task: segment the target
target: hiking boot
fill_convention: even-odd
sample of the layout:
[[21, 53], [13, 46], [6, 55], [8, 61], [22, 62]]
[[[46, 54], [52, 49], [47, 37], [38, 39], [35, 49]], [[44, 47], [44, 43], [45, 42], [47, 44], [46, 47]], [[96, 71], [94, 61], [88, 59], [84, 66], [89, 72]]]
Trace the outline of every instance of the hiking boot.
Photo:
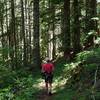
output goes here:
[[51, 96], [53, 94], [50, 92], [47, 94]]

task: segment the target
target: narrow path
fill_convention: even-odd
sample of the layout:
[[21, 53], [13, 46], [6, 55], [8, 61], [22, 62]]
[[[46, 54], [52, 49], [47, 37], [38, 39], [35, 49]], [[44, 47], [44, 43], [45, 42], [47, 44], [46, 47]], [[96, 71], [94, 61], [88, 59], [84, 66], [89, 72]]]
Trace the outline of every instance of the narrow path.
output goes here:
[[52, 96], [54, 95], [49, 96], [45, 91], [46, 90], [42, 90], [41, 93], [39, 93], [37, 97], [38, 99], [36, 100], [52, 100]]
[[[56, 93], [55, 89], [56, 87], [61, 88], [63, 87], [66, 82], [66, 80], [65, 79], [61, 80], [60, 79], [59, 77], [56, 81], [56, 78], [55, 81], [53, 83], [53, 94], [50, 96], [47, 94], [44, 88], [44, 81], [41, 79], [39, 79], [37, 84], [33, 84], [33, 87], [35, 87], [39, 89], [40, 89], [40, 90], [37, 95], [38, 96], [35, 95], [37, 99], [35, 100], [51, 100], [55, 97]], [[60, 81], [59, 82], [59, 80], [60, 80]]]
[[40, 90], [37, 95], [33, 95], [36, 96], [37, 99], [35, 100], [52, 100], [53, 95], [49, 96], [46, 92], [44, 88], [44, 81], [40, 79], [41, 80], [37, 83], [39, 84], [33, 84], [33, 87], [36, 87], [40, 89]]

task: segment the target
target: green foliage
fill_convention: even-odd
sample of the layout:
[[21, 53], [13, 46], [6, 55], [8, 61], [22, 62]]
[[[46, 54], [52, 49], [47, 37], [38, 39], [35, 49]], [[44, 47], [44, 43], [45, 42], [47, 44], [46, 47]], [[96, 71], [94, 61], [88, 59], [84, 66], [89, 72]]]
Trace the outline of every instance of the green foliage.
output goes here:
[[[64, 60], [63, 61], [59, 60], [61, 61], [61, 65], [58, 64], [59, 68], [60, 69], [59, 73], [63, 73], [64, 74], [59, 74], [61, 78], [60, 77], [59, 82], [63, 82], [61, 81], [64, 80], [68, 83], [60, 88], [64, 88], [62, 89], [57, 89], [58, 93], [54, 98], [54, 99], [56, 98], [57, 100], [61, 100], [62, 98], [62, 100], [67, 98], [69, 100], [73, 99], [73, 98], [77, 100], [77, 99], [80, 100], [91, 100], [93, 95], [94, 96], [98, 99], [100, 96], [98, 94], [100, 93], [96, 91], [98, 90], [96, 87], [96, 90], [92, 90], [92, 89], [94, 82], [94, 78], [95, 72], [97, 68], [100, 64], [100, 56], [99, 58], [100, 52], [100, 48], [94, 48], [89, 51], [84, 51], [77, 54], [74, 61], [70, 63], [63, 62]], [[68, 88], [69, 87], [74, 90], [68, 92], [66, 88], [66, 87]], [[99, 77], [97, 73], [97, 81]], [[77, 96], [74, 96], [76, 92]], [[94, 94], [91, 93], [94, 91]], [[72, 93], [72, 97], [71, 95], [70, 93]], [[98, 72], [99, 74], [99, 71]]]
[[[80, 62], [82, 62], [84, 65], [84, 72], [89, 73], [90, 73], [90, 77], [93, 78], [94, 76], [95, 71], [96, 71], [98, 65], [99, 67], [100, 63], [100, 55], [99, 57], [100, 53], [100, 48], [95, 48], [89, 51], [84, 51], [78, 54], [77, 55], [75, 59], [75, 61]], [[92, 73], [92, 74], [91, 75], [91, 73]]]
[[98, 38], [93, 42], [97, 45], [97, 44], [100, 45], [100, 37], [96, 37]]
[[83, 44], [85, 43], [88, 44], [88, 42], [90, 39], [90, 37], [93, 37], [97, 35], [96, 31], [92, 30], [91, 29], [88, 33], [84, 34], [82, 38], [83, 38], [83, 42], [82, 40]]
[[55, 68], [55, 72], [56, 76], [58, 76], [62, 75], [61, 72], [62, 74], [64, 67], [65, 62], [66, 64], [66, 60], [63, 58], [59, 58], [56, 63], [55, 66], [57, 66], [57, 68]]
[[49, 0], [52, 2], [56, 4], [58, 4], [64, 1], [65, 0]]
[[57, 92], [57, 95], [52, 99], [55, 100], [72, 100], [74, 97], [75, 93], [76, 92], [70, 89], [64, 88], [66, 89], [63, 89]]
[[76, 60], [77, 61], [86, 62], [88, 64], [100, 64], [100, 55], [99, 57], [100, 53], [100, 48], [95, 48], [97, 49], [94, 49], [90, 51], [84, 51], [78, 54], [77, 53]]
[[14, 77], [13, 72], [12, 74], [10, 70], [10, 72], [11, 74], [10, 74], [6, 73], [5, 77], [2, 76], [3, 81], [2, 82], [3, 86], [0, 91], [0, 100], [6, 100], [4, 99], [11, 100], [11, 99], [18, 100], [26, 100], [30, 99], [31, 100], [35, 100], [35, 98], [36, 96], [33, 97], [33, 94], [37, 92], [38, 91], [40, 91], [38, 89], [32, 86], [35, 81], [35, 79], [34, 81], [32, 75], [22, 76], [18, 77], [19, 75], [20, 74], [15, 72], [15, 76]]
[[84, 51], [82, 52], [77, 54], [76, 59], [76, 61], [86, 61], [86, 59], [90, 56], [94, 54], [94, 52], [92, 51]]
[[[82, 79], [82, 74], [84, 75], [83, 73], [79, 74], [80, 72], [80, 68], [83, 67], [79, 64], [82, 62], [86, 62], [84, 64], [84, 66], [88, 72], [95, 70], [97, 62], [95, 61], [93, 62], [90, 58], [99, 57], [95, 59], [99, 59], [100, 49], [98, 48], [95, 49], [90, 50], [92, 51], [85, 51], [78, 54], [77, 55], [75, 59], [75, 62], [67, 63], [66, 64], [66, 60], [63, 58], [57, 60], [55, 71], [55, 79], [56, 81], [53, 83], [57, 84], [57, 87], [55, 88], [56, 92], [56, 96], [55, 94], [52, 98], [52, 100], [62, 100], [66, 99], [70, 100], [74, 98], [78, 99], [79, 100], [86, 100], [91, 97], [91, 86], [90, 86], [85, 89], [84, 86], [90, 83], [84, 83], [86, 84], [80, 83], [85, 81], [83, 80]], [[22, 100], [36, 100], [37, 98], [37, 94], [39, 93], [40, 89], [36, 87], [32, 86], [35, 85], [37, 85], [40, 81], [36, 80], [39, 79], [38, 74], [38, 73], [33, 77], [30, 73], [22, 69], [14, 71], [13, 71], [9, 68], [8, 67], [1, 64], [0, 71], [1, 71], [0, 76], [0, 86], [1, 86], [2, 83], [4, 85], [1, 87], [0, 88], [0, 99], [3, 100]], [[78, 82], [77, 80], [75, 84], [68, 89], [69, 88], [68, 84], [69, 83], [70, 83], [69, 85], [72, 85], [72, 83], [69, 82], [73, 80], [74, 80], [74, 75], [75, 75], [78, 74], [78, 76], [76, 76], [81, 78], [79, 80], [80, 84], [84, 84], [81, 86], [83, 87], [78, 86]], [[98, 98], [99, 98], [99, 92], [95, 92], [95, 97]], [[66, 82], [64, 86], [61, 86], [59, 85], [63, 83], [63, 79]], [[79, 88], [81, 88], [82, 92], [78, 92]], [[94, 77], [93, 75], [92, 80]], [[57, 80], [59, 81], [57, 82], [56, 82]], [[94, 76], [94, 71], [93, 74]], [[77, 85], [77, 90], [76, 88]], [[77, 97], [76, 95], [77, 93]]]
[[[33, 97], [33, 94], [37, 92], [38, 91], [40, 91], [36, 88], [33, 88], [32, 86], [34, 82], [34, 81], [31, 75], [27, 76], [29, 77], [25, 77], [17, 79], [16, 79], [15, 83], [16, 81], [16, 83], [13, 89], [16, 89], [15, 90], [15, 94], [14, 97], [15, 95], [15, 100], [21, 100], [19, 99], [28, 100], [26, 99], [34, 100], [35, 97]], [[17, 90], [17, 91], [16, 92], [16, 90]], [[13, 90], [13, 91], [14, 91], [14, 90]]]
[[11, 69], [7, 66], [6, 66], [2, 60], [0, 62], [1, 62], [0, 65], [0, 100], [29, 100], [27, 99], [32, 100], [36, 100], [36, 96], [33, 96], [33, 94], [35, 94], [38, 90], [39, 92], [39, 89], [34, 87], [33, 88], [33, 84], [37, 84], [37, 83], [36, 79], [38, 78], [33, 78], [33, 76], [28, 72], [23, 69], [17, 70], [15, 71]]
[[3, 89], [0, 89], [0, 100], [7, 100], [5, 99], [9, 100], [13, 99], [14, 95], [14, 94], [10, 92], [11, 88], [12, 87], [7, 87]]

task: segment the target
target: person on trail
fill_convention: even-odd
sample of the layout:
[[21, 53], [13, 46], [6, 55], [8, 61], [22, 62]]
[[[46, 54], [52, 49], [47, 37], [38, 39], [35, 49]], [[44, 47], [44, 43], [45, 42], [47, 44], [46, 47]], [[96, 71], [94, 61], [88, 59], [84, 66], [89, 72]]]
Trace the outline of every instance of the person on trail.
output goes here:
[[45, 85], [46, 90], [49, 95], [53, 94], [51, 93], [52, 87], [53, 76], [54, 66], [52, 62], [48, 59], [46, 62], [47, 63], [42, 64], [42, 70], [41, 70], [44, 75]]

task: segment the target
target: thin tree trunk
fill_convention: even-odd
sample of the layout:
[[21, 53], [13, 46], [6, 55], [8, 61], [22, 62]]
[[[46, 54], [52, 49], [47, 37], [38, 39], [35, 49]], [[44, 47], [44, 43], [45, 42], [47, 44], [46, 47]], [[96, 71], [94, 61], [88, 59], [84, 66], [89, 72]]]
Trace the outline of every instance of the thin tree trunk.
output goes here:
[[31, 40], [32, 42], [31, 37], [31, 19], [30, 12], [31, 14], [30, 10], [30, 6], [29, 8], [28, 15], [28, 19], [29, 23], [28, 21], [29, 27], [29, 53], [28, 51], [29, 55], [29, 62], [31, 63], [32, 54], [31, 50], [32, 52], [31, 44]]
[[[4, 49], [4, 42], [5, 40], [3, 35], [4, 33], [3, 23], [3, 19], [1, 21], [1, 26], [2, 38], [2, 42], [1, 40], [2, 44], [2, 48]], [[4, 54], [4, 50], [2, 50], [2, 57], [4, 62], [4, 57], [5, 59]], [[3, 18], [3, 16], [1, 17]]]
[[[47, 52], [47, 56], [50, 60], [52, 58], [51, 47], [52, 47], [51, 43], [50, 39], [51, 41], [51, 35], [50, 31], [51, 27], [50, 22], [51, 22], [50, 18], [51, 20], [50, 15], [49, 13], [48, 27], [48, 32], [47, 36], [48, 44]], [[48, 0], [49, 11], [51, 11], [51, 4], [50, 0]]]
[[26, 41], [26, 65], [28, 62], [28, 27], [27, 29], [28, 25], [28, 11], [27, 13], [28, 9], [27, 11], [28, 7], [28, 2], [29, 1], [25, 0], [25, 31], [26, 37], [25, 35]]
[[56, 54], [56, 44], [55, 31], [55, 9], [54, 4], [52, 10], [53, 8], [52, 12], [53, 10], [52, 14], [53, 12], [52, 17], [52, 22], [53, 20], [52, 24], [53, 28], [52, 26], [53, 30], [52, 28], [53, 34], [53, 47], [52, 56], [54, 61]]
[[12, 67], [15, 68], [15, 64], [13, 63], [15, 63], [14, 60], [14, 59], [16, 55], [16, 40], [15, 27], [15, 17], [14, 4], [14, 0], [11, 0], [11, 35], [10, 33], [11, 37], [11, 42], [10, 40], [11, 43], [12, 51], [11, 55]]
[[[6, 21], [7, 33], [8, 31], [8, 14], [7, 16], [8, 9], [7, 11], [8, 8], [7, 3], [6, 1]], [[9, 46], [8, 42], [10, 41], [8, 41], [9, 39], [8, 34], [7, 36], [7, 48]], [[8, 59], [9, 53], [8, 51], [7, 54], [6, 59]]]
[[[4, 2], [0, 1], [0, 24], [1, 28], [0, 26], [2, 37], [1, 39], [2, 47], [4, 50], [5, 45], [4, 46], [5, 39], [3, 35], [4, 33]], [[4, 62], [4, 51], [3, 49], [2, 52], [2, 59]]]
[[25, 26], [24, 13], [24, 9], [23, 4], [24, 6], [23, 1], [24, 0], [21, 0], [21, 10], [22, 22], [22, 33], [21, 31], [22, 36], [21, 36], [23, 40], [23, 50], [24, 48], [23, 60], [24, 66], [26, 63], [26, 39], [25, 30]]
[[86, 14], [85, 27], [86, 33], [88, 33], [90, 29], [89, 25], [90, 15], [90, 9], [89, 4], [90, 6], [90, 0], [86, 0], [86, 5], [85, 3], [86, 7]]

